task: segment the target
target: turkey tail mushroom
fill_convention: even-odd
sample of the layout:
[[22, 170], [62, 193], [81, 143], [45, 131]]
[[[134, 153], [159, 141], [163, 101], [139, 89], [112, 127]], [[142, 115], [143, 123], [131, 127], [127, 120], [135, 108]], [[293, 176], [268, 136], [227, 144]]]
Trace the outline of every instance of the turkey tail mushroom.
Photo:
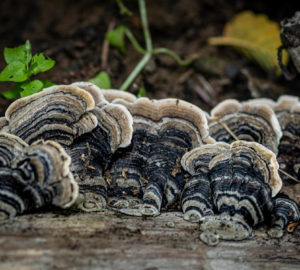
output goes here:
[[59, 85], [50, 87], [36, 94], [16, 100], [8, 108], [5, 115], [9, 123], [9, 132], [21, 138], [26, 142], [30, 144], [40, 139], [49, 140], [53, 140], [59, 143], [63, 146], [67, 146], [71, 145], [74, 139], [79, 136], [94, 129], [97, 124], [97, 118], [92, 113], [88, 112], [94, 108], [95, 104], [93, 97], [86, 91], [75, 86], [65, 85]]
[[193, 222], [199, 222], [204, 216], [213, 215], [213, 208], [211, 200], [211, 193], [209, 167], [209, 163], [215, 156], [225, 152], [230, 148], [230, 145], [222, 142], [216, 142], [218, 143], [204, 145], [196, 148], [188, 152], [182, 157], [181, 162], [183, 169], [187, 171], [190, 175], [187, 182], [184, 187], [181, 197], [181, 205], [184, 215], [184, 219]]
[[235, 240], [242, 240], [250, 237], [252, 232], [252, 227], [271, 219], [274, 204], [272, 199], [279, 191], [282, 185], [278, 172], [278, 164], [274, 153], [258, 143], [242, 141], [237, 141], [232, 143], [229, 150], [217, 155], [210, 161], [209, 166], [213, 203], [219, 215], [215, 216], [205, 216], [199, 228], [204, 231], [200, 238], [208, 244], [216, 245], [216, 234], [220, 239]]
[[143, 205], [140, 210], [141, 214], [153, 216], [158, 215], [163, 201], [166, 200], [166, 206], [173, 204], [179, 196], [185, 183], [184, 174], [181, 168], [180, 161], [184, 153], [200, 145], [214, 141], [208, 135], [207, 123], [205, 115], [203, 111], [197, 107], [187, 102], [176, 99], [150, 100], [147, 98], [139, 98], [134, 102], [130, 102], [120, 98], [117, 102], [125, 105], [133, 116], [133, 124], [134, 130], [132, 144], [129, 149], [125, 149], [118, 159], [113, 164], [110, 174], [116, 179], [115, 190], [119, 191], [119, 195], [126, 194], [141, 197], [143, 190]]
[[75, 207], [85, 211], [98, 211], [106, 207], [107, 193], [107, 184], [104, 178], [104, 172], [111, 160], [114, 153], [118, 148], [127, 146], [130, 144], [132, 136], [132, 126], [133, 122], [132, 117], [128, 111], [124, 106], [116, 104], [111, 104], [104, 101], [99, 103], [98, 103], [92, 111], [98, 120], [98, 125], [94, 130], [75, 139], [72, 145], [70, 153], [73, 161], [72, 164], [73, 171], [78, 175], [81, 193]]
[[[263, 105], [263, 102], [256, 102], [253, 100], [248, 102], [240, 103], [237, 100], [229, 99], [218, 104], [211, 112], [211, 117], [208, 118], [210, 135], [217, 141], [221, 141], [230, 143], [236, 140], [241, 140], [257, 142], [272, 150], [277, 155], [279, 142], [282, 135], [281, 128], [274, 112], [268, 103]], [[225, 124], [233, 134], [229, 133], [224, 126]]]
[[0, 132], [0, 216], [1, 220], [11, 218], [26, 211], [30, 211], [43, 206], [50, 204], [65, 208], [71, 206], [77, 197], [78, 193], [78, 186], [74, 179], [72, 174], [69, 169], [70, 162], [70, 158], [59, 144], [52, 141], [38, 141], [30, 146], [18, 137], [11, 134]]

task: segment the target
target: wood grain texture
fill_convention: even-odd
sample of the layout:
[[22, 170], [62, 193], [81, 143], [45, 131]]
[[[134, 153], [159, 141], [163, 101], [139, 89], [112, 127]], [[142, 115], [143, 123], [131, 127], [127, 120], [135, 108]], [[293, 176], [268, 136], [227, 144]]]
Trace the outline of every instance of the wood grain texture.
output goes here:
[[146, 270], [165, 269], [272, 269], [299, 269], [300, 263], [300, 228], [296, 229], [293, 234], [286, 234], [281, 240], [270, 240], [263, 230], [255, 231], [255, 237], [250, 240], [237, 242], [229, 241], [223, 241], [216, 247], [210, 247], [203, 244], [199, 239], [199, 225], [195, 223], [190, 223], [182, 219], [182, 214], [178, 212], [163, 213], [157, 217], [140, 218], [118, 215], [110, 211], [99, 213], [85, 213], [61, 212], [41, 213], [19, 216], [13, 223], [0, 226], [0, 270], [75, 269], [142, 269]]

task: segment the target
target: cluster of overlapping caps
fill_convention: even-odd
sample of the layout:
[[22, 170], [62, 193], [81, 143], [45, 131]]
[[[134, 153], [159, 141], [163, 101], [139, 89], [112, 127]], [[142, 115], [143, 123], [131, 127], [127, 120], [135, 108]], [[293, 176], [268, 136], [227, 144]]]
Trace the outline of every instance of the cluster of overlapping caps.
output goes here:
[[281, 237], [285, 229], [292, 231], [299, 222], [300, 216], [296, 202], [280, 193], [283, 184], [293, 184], [289, 177], [282, 175], [283, 183], [278, 171], [279, 166], [296, 180], [300, 177], [300, 103], [297, 97], [283, 96], [276, 102], [264, 98], [241, 103], [235, 100], [227, 100], [217, 105], [209, 115], [196, 106], [182, 100], [174, 99], [151, 100], [147, 98], [137, 98], [131, 94], [116, 90], [102, 90], [90, 83], [79, 82], [71, 85], [54, 86], [34, 95], [17, 100], [7, 109], [5, 117], [0, 118], [0, 218], [3, 222], [17, 215], [47, 205], [52, 205], [86, 211], [98, 211], [109, 207], [126, 214], [140, 216], [157, 216], [161, 209], [181, 208], [187, 221], [200, 222], [201, 239], [211, 245], [216, 244], [219, 238], [240, 240], [251, 237], [253, 227], [266, 224], [270, 237]]

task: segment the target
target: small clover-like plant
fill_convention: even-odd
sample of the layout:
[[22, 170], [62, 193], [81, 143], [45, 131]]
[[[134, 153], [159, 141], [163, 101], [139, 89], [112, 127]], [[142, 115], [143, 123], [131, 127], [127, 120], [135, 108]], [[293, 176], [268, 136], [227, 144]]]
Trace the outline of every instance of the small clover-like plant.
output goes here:
[[44, 72], [50, 69], [55, 65], [55, 61], [46, 56], [42, 53], [32, 55], [31, 50], [31, 45], [28, 40], [24, 45], [19, 46], [15, 48], [4, 48], [4, 58], [7, 65], [0, 74], [0, 82], [15, 82], [16, 84], [8, 91], [0, 93], [2, 96], [8, 99], [15, 99], [15, 98], [28, 96], [41, 91], [42, 89], [50, 86], [54, 84], [47, 80], [40, 80], [36, 79], [32, 80], [32, 76], [36, 75], [39, 73]]

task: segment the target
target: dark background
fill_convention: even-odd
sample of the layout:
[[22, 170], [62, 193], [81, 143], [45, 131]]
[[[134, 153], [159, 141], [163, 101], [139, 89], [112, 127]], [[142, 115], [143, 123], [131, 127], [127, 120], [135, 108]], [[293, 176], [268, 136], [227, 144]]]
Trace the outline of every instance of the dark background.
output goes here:
[[[129, 91], [136, 93], [143, 83], [145, 87], [147, 95], [152, 98], [178, 97], [196, 104], [205, 110], [209, 110], [224, 98], [236, 98], [240, 100], [263, 96], [275, 99], [280, 95], [285, 94], [299, 95], [299, 79], [288, 82], [282, 77], [278, 78], [261, 70], [259, 66], [249, 62], [230, 47], [216, 47], [207, 45], [207, 39], [212, 36], [220, 36], [225, 23], [232, 19], [235, 14], [244, 10], [251, 10], [256, 13], [264, 13], [272, 20], [279, 22], [286, 17], [291, 17], [299, 7], [289, 1], [245, 1], [205, 0], [201, 1], [187, 0], [170, 1], [148, 0], [147, 5], [148, 16], [154, 47], [166, 47], [175, 51], [182, 57], [188, 57], [196, 53], [205, 56], [216, 56], [226, 68], [226, 73], [223, 69], [218, 75], [203, 71], [196, 64], [188, 68], [179, 67], [169, 56], [156, 54], [133, 86]], [[27, 39], [31, 42], [33, 52], [44, 52], [56, 61], [55, 68], [38, 77], [48, 79], [58, 84], [84, 80], [88, 80], [102, 70], [106, 70], [111, 77], [113, 88], [118, 88], [138, 62], [141, 56], [127, 41], [127, 52], [124, 56], [114, 48], [110, 48], [107, 54], [108, 59], [105, 65], [101, 57], [105, 34], [109, 26], [125, 24], [131, 29], [139, 41], [143, 44], [143, 35], [139, 15], [137, 1], [129, 0], [123, 2], [134, 12], [131, 17], [121, 15], [115, 1], [91, 0], [82, 1], [60, 0], [23, 0], [1, 0], [0, 5], [0, 69], [4, 68], [3, 51], [4, 47], [13, 47], [23, 44]], [[11, 84], [0, 83], [0, 91], [10, 90]], [[0, 103], [2, 115], [9, 102], [1, 99]], [[205, 83], [209, 83], [208, 89]]]

